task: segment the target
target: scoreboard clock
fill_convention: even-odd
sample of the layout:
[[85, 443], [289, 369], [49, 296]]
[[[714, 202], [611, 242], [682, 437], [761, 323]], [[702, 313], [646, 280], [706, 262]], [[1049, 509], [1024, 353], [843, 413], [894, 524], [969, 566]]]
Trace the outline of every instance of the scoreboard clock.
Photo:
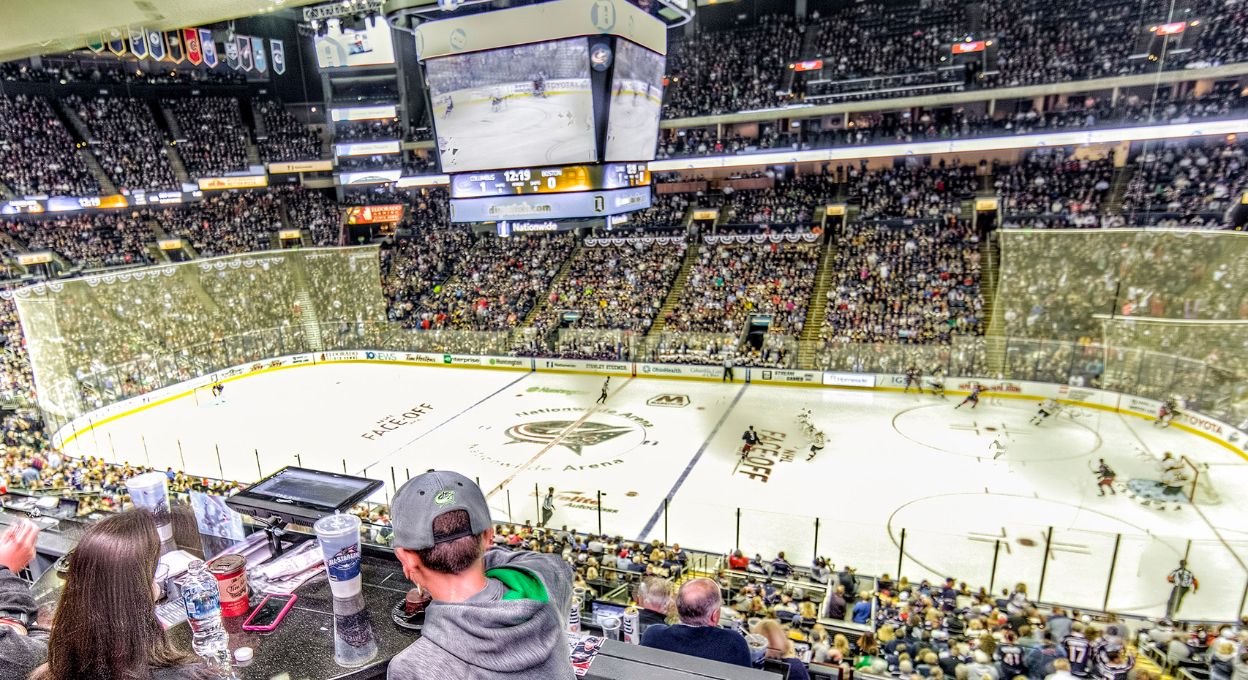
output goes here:
[[607, 163], [598, 165], [543, 166], [472, 172], [452, 175], [450, 185], [450, 197], [456, 199], [598, 191], [650, 186], [650, 174], [644, 163]]

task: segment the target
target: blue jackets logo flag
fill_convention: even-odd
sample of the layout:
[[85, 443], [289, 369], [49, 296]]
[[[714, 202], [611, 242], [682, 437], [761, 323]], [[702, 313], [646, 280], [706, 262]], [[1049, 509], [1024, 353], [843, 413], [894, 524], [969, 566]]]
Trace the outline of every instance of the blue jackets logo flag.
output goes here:
[[285, 73], [286, 69], [284, 49], [284, 44], [282, 40], [274, 39], [270, 39], [270, 49], [272, 60], [272, 67], [275, 74], [280, 75]]
[[246, 36], [236, 36], [236, 42], [238, 46], [239, 63], [242, 70], [249, 71], [253, 70], [252, 48], [250, 38]]
[[211, 29], [198, 29], [199, 34], [201, 49], [203, 56], [203, 63], [210, 68], [214, 68], [218, 66], [219, 62], [216, 48]]
[[264, 43], [264, 39], [257, 37], [250, 38], [254, 60], [255, 71], [261, 74], [266, 74], [268, 70], [268, 66]]
[[187, 59], [192, 65], [199, 66], [203, 60], [203, 56], [198, 31], [194, 28], [184, 28], [181, 32]]
[[240, 56], [237, 41], [228, 38], [224, 44], [226, 64], [230, 69], [237, 70], [240, 68]]
[[130, 51], [136, 58], [143, 59], [147, 58], [148, 54], [148, 48], [146, 34], [146, 30], [142, 27], [132, 27], [128, 30]]
[[185, 59], [184, 50], [179, 33], [176, 29], [171, 31], [167, 31], [165, 35], [168, 51], [167, 59], [175, 63], [182, 63]]
[[160, 31], [152, 30], [147, 32], [148, 44], [148, 49], [151, 59], [159, 61], [164, 59], [166, 54], [166, 48], [163, 35]]
[[127, 53], [126, 42], [123, 32], [119, 29], [110, 29], [105, 32], [108, 40], [107, 45], [110, 52], [117, 56], [121, 56]]

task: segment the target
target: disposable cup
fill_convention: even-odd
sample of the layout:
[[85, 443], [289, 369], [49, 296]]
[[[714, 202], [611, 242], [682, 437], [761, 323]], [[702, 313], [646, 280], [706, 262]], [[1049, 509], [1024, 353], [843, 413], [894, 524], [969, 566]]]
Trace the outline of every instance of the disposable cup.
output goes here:
[[147, 510], [153, 514], [157, 531], [161, 541], [166, 541], [172, 539], [172, 528], [170, 508], [168, 493], [168, 477], [162, 472], [151, 472], [132, 477], [125, 482], [128, 491], [132, 502], [135, 507]]
[[335, 514], [323, 518], [315, 522], [313, 527], [320, 545], [332, 595], [337, 598], [349, 598], [361, 593], [361, 581], [360, 518], [349, 514]]

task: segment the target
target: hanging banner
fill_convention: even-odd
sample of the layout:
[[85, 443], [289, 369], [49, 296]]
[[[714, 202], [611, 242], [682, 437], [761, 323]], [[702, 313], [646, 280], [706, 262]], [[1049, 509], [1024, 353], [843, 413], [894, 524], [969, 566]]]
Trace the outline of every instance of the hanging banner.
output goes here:
[[159, 61], [164, 60], [166, 53], [166, 49], [163, 36], [161, 32], [153, 30], [147, 31], [148, 45], [148, 49], [151, 59]]
[[284, 49], [284, 45], [282, 40], [270, 39], [270, 49], [272, 60], [272, 67], [274, 72], [279, 75], [284, 74], [286, 69]]
[[267, 74], [268, 66], [263, 38], [256, 37], [252, 37], [251, 40], [255, 69], [259, 74]]
[[237, 41], [228, 38], [224, 44], [226, 64], [230, 69], [237, 70], [240, 68], [240, 56]]
[[166, 41], [168, 50], [167, 59], [175, 63], [182, 63], [185, 59], [185, 53], [178, 30], [166, 31]]
[[138, 59], [147, 59], [148, 51], [146, 32], [143, 27], [132, 27], [128, 29], [129, 37], [130, 52]]
[[236, 40], [239, 57], [239, 61], [241, 69], [247, 71], [253, 70], [253, 63], [251, 42], [248, 36], [237, 36]]
[[181, 31], [187, 59], [192, 65], [199, 66], [203, 61], [203, 55], [198, 30], [195, 28], [184, 28]]
[[126, 41], [123, 32], [119, 29], [109, 29], [106, 33], [108, 41], [107, 46], [110, 52], [117, 56], [121, 56], [127, 54]]
[[210, 29], [199, 29], [198, 31], [203, 59], [203, 63], [210, 68], [214, 68], [218, 66], [219, 62], [215, 43]]
[[91, 41], [87, 43], [87, 48], [94, 53], [101, 53], [105, 48], [105, 42], [102, 33], [93, 37]]

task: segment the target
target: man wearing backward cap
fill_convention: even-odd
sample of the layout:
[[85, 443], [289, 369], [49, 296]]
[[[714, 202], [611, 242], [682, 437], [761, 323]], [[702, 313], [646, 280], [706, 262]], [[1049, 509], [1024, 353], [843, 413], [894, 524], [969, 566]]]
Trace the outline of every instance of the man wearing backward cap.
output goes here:
[[393, 546], [407, 578], [427, 589], [433, 599], [426, 611], [422, 637], [390, 661], [388, 680], [462, 679], [471, 680], [518, 679], [570, 679], [574, 677], [565, 631], [572, 593], [570, 568], [559, 556], [493, 548], [494, 531], [485, 497], [474, 482], [455, 472], [431, 471], [410, 480], [399, 489], [392, 502]]

